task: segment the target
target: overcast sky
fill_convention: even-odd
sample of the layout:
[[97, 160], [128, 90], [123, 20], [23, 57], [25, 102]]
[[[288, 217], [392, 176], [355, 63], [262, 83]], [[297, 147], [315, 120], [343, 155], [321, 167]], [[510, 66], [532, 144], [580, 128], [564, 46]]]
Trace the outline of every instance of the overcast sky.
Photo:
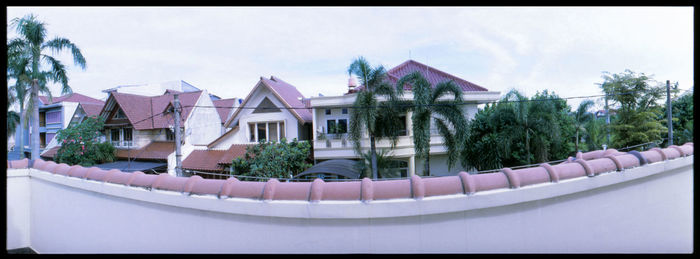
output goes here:
[[[522, 8], [492, 7], [186, 7], [179, 8], [141, 7], [90, 7], [30, 8], [7, 7], [7, 20], [32, 13], [47, 24], [49, 37], [62, 36], [78, 45], [87, 61], [86, 71], [74, 66], [69, 55], [58, 55], [69, 68], [70, 85], [75, 92], [101, 99], [107, 97], [101, 90], [117, 86], [182, 80], [224, 98], [245, 97], [260, 78], [274, 75], [297, 87], [304, 96], [338, 95], [347, 91], [347, 67], [357, 56], [364, 56], [373, 65], [382, 65], [388, 70], [410, 58], [503, 94], [511, 88], [522, 90], [528, 97], [546, 88], [562, 97], [598, 95], [602, 72], [620, 73], [627, 69], [652, 76], [659, 81], [679, 81], [681, 90], [694, 86], [693, 67], [693, 7], [642, 7], [558, 8], [544, 7]], [[60, 93], [59, 86], [53, 86], [52, 93], [57, 97]], [[8, 28], [7, 39], [15, 37], [14, 31]], [[574, 108], [581, 100], [569, 100], [569, 104]]]

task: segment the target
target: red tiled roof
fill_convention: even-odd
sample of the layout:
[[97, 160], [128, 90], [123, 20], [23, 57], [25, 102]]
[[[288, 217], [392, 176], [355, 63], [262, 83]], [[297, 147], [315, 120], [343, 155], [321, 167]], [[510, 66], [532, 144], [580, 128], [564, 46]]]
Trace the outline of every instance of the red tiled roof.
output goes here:
[[219, 165], [218, 162], [221, 158], [227, 151], [225, 150], [193, 150], [182, 163], [182, 168], [184, 169], [206, 171], [223, 171], [223, 166]]
[[[488, 89], [450, 74], [426, 65], [413, 60], [409, 60], [387, 71], [387, 78], [390, 83], [395, 85], [401, 77], [417, 71], [421, 73], [431, 85], [433, 87], [437, 84], [451, 80], [457, 85], [462, 88], [463, 91], [488, 91]], [[411, 90], [411, 86], [407, 84], [403, 86], [405, 90]], [[364, 86], [360, 86], [355, 89], [360, 90], [364, 88]]]
[[[270, 79], [262, 78], [260, 79], [283, 99], [283, 101], [287, 103], [288, 108], [297, 107], [308, 107], [299, 99], [303, 99], [304, 97], [295, 87], [287, 83], [276, 77], [272, 76]], [[300, 109], [288, 109], [291, 111], [303, 120], [303, 122], [312, 122], [312, 114], [310, 108], [302, 108]]]
[[117, 153], [116, 157], [119, 158], [142, 159], [153, 159], [166, 160], [168, 155], [175, 151], [175, 143], [168, 141], [153, 141], [144, 147], [140, 149], [117, 149]]
[[226, 150], [195, 150], [190, 153], [186, 159], [182, 162], [182, 166], [184, 169], [205, 171], [222, 171], [225, 165], [230, 165], [235, 158], [243, 158], [246, 153], [246, 147], [250, 146], [252, 145], [240, 144], [233, 144]]
[[39, 96], [40, 101], [46, 105], [59, 103], [64, 101], [71, 102], [78, 102], [82, 104], [84, 103], [97, 104], [104, 104], [104, 101], [87, 96], [77, 93], [72, 93], [66, 95], [52, 98], [52, 102], [49, 102], [48, 97], [46, 96]]
[[244, 157], [246, 153], [246, 148], [250, 146], [254, 146], [256, 144], [232, 144], [229, 148], [224, 154], [218, 162], [220, 164], [231, 164], [233, 159], [241, 157]]
[[99, 116], [99, 114], [104, 105], [105, 104], [97, 104], [85, 103], [81, 103], [81, 105], [87, 116]]
[[[170, 124], [174, 124], [172, 114], [163, 114], [168, 106], [172, 105], [174, 98], [172, 94], [167, 94], [152, 97], [115, 92], [111, 92], [111, 96], [118, 105], [124, 112], [128, 119], [135, 129], [140, 130], [164, 128], [168, 128]], [[184, 124], [189, 114], [193, 109], [198, 99], [201, 95], [202, 91], [181, 93], [179, 95], [180, 104], [183, 108], [181, 115], [181, 124]]]
[[226, 99], [214, 100], [213, 103], [221, 119], [222, 123], [224, 123], [228, 118], [228, 116], [236, 103], [237, 98], [229, 98], [231, 99]]

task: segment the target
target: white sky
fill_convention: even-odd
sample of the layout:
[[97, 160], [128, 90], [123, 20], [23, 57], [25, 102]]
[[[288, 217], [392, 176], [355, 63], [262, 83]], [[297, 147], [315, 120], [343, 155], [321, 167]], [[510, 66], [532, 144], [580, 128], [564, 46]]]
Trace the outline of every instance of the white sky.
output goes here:
[[[46, 23], [49, 37], [61, 36], [78, 45], [87, 61], [86, 71], [77, 68], [68, 54], [58, 56], [69, 68], [70, 85], [75, 92], [102, 99], [107, 95], [100, 90], [121, 85], [156, 83], [175, 80], [182, 80], [224, 98], [245, 97], [260, 77], [276, 76], [294, 85], [306, 96], [339, 95], [347, 90], [347, 67], [357, 56], [364, 56], [373, 65], [382, 65], [388, 70], [410, 58], [503, 94], [511, 88], [522, 90], [528, 97], [546, 88], [562, 97], [598, 95], [602, 72], [620, 73], [627, 69], [652, 76], [659, 81], [679, 81], [681, 90], [694, 86], [693, 65], [693, 7], [556, 7], [511, 8], [503, 7], [198, 7], [167, 8], [159, 7], [74, 7], [30, 8], [7, 7], [7, 20], [33, 13]], [[60, 95], [59, 86], [52, 86], [52, 94]], [[573, 109], [581, 99], [568, 100]], [[14, 31], [8, 27], [8, 39], [15, 37]]]

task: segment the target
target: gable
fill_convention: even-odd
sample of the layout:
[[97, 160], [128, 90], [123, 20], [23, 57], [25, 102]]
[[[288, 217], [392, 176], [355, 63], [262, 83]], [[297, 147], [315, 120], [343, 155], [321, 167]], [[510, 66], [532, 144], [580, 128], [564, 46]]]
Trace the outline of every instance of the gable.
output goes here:
[[265, 113], [280, 112], [281, 110], [271, 101], [266, 97], [264, 97], [264, 98], [258, 105], [252, 113]]

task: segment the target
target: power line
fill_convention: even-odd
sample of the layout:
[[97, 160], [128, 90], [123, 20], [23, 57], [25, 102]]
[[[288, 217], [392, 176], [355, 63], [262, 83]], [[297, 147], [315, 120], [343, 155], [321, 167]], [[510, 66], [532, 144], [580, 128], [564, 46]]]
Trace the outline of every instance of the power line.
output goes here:
[[[664, 90], [652, 91], [645, 91], [641, 90], [607, 94], [582, 96], [550, 98], [536, 99], [514, 100], [500, 100], [482, 103], [480, 104], [489, 104], [512, 103], [528, 102], [551, 101], [575, 99], [616, 96], [633, 94], [639, 92], [657, 93], [656, 92], [662, 93], [665, 92], [665, 88]], [[217, 106], [195, 105], [183, 105], [182, 108], [190, 108], [194, 107], [205, 108], [223, 108], [246, 109], [281, 109], [294, 110], [301, 109], [324, 108], [326, 107], [294, 107], [272, 106], [263, 107], [241, 106]], [[399, 104], [395, 105], [358, 106], [345, 106], [341, 108], [363, 109], [389, 107], [415, 107], [415, 104]], [[450, 103], [424, 104], [420, 106], [447, 106], [460, 105], [475, 104], [472, 102], [452, 102]]]

